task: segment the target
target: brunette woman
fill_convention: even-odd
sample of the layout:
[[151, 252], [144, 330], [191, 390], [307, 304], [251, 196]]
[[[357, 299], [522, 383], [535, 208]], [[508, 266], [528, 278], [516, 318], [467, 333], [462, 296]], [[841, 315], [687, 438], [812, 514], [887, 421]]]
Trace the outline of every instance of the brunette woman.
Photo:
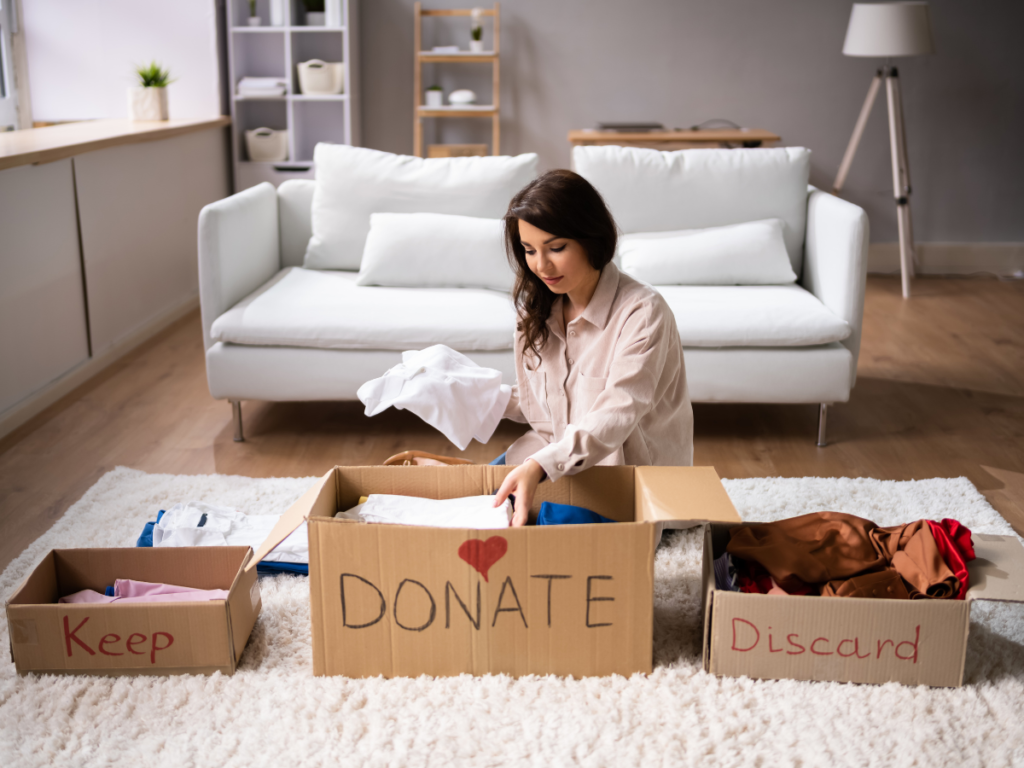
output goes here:
[[513, 295], [518, 317], [514, 343], [517, 382], [504, 417], [531, 425], [531, 429], [494, 462], [519, 465], [508, 474], [496, 496], [495, 506], [515, 494], [514, 526], [524, 525], [538, 484], [544, 477], [554, 480], [596, 465], [692, 465], [692, 411], [685, 375], [683, 351], [673, 313], [657, 290], [620, 272], [612, 261], [616, 251], [617, 227], [600, 194], [586, 179], [569, 170], [553, 170], [533, 181], [513, 197], [505, 218], [506, 251], [516, 275]]

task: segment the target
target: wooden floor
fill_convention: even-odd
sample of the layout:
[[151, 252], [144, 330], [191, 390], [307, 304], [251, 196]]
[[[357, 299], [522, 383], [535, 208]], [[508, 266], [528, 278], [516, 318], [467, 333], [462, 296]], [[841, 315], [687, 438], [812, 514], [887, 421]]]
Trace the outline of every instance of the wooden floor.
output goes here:
[[[1024, 300], [1024, 282], [957, 279], [918, 279], [912, 300], [902, 300], [898, 278], [871, 277], [868, 286], [859, 377], [850, 402], [830, 409], [828, 448], [815, 447], [817, 406], [695, 405], [695, 463], [715, 465], [722, 477], [787, 476], [844, 476], [902, 480], [966, 475], [1016, 528], [1024, 535]], [[358, 403], [244, 403], [247, 442], [234, 444], [229, 404], [211, 400], [206, 384], [200, 320], [196, 311], [0, 442], [0, 569], [63, 514], [102, 475], [120, 464], [153, 473], [224, 473], [258, 477], [320, 475], [335, 464], [373, 464], [409, 447], [456, 456], [457, 451], [446, 439], [407, 413], [392, 411], [368, 420]], [[505, 450], [524, 428], [505, 421], [487, 446], [473, 443], [464, 456], [484, 463]]]

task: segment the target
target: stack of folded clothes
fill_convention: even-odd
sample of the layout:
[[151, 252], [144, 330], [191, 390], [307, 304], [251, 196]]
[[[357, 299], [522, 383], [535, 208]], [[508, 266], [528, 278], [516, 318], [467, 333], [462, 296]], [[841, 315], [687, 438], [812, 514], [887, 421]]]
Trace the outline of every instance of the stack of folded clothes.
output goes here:
[[239, 80], [237, 87], [238, 96], [255, 97], [275, 97], [284, 96], [287, 91], [287, 82], [284, 78], [266, 77], [244, 77]]
[[835, 597], [878, 597], [896, 599], [964, 599], [969, 585], [966, 563], [975, 558], [970, 530], [955, 520], [919, 520], [912, 523], [884, 528], [857, 516], [835, 512], [818, 512], [769, 523], [738, 525], [731, 530], [726, 552], [714, 562], [717, 589], [765, 594], [816, 595]]

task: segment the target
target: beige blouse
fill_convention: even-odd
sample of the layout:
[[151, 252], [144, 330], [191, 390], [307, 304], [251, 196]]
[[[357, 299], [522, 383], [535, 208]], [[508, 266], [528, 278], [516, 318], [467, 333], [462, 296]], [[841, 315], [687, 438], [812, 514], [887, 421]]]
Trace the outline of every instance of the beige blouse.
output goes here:
[[531, 353], [523, 355], [521, 333], [515, 332], [516, 383], [504, 417], [531, 425], [532, 429], [507, 450], [506, 464], [521, 464], [530, 457], [538, 462], [552, 481], [596, 465], [693, 465], [693, 420], [685, 373], [683, 351], [673, 312], [657, 290], [624, 274], [611, 262], [603, 270], [592, 298], [582, 314], [564, 326], [563, 297], [556, 298], [547, 324], [551, 332], [539, 363]]

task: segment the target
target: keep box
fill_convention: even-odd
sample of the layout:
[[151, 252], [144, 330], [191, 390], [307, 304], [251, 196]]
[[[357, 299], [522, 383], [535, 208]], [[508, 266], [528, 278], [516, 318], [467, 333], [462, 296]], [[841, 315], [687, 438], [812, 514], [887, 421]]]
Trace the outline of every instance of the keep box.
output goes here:
[[[94, 674], [109, 675], [234, 673], [262, 605], [255, 570], [243, 570], [253, 555], [249, 547], [165, 548], [59, 549], [50, 551], [7, 601], [6, 611], [11, 643], [11, 656], [18, 672]], [[227, 600], [116, 604], [58, 604], [58, 598], [89, 588], [102, 592], [117, 579], [129, 579], [201, 589], [224, 589], [229, 591]]]
[[360, 496], [381, 492], [438, 499], [494, 493], [512, 467], [466, 465], [441, 467], [334, 467], [288, 510], [246, 569], [250, 569], [301, 523], [308, 520], [313, 674], [358, 677], [505, 673], [510, 675], [549, 674], [576, 676], [645, 673], [652, 670], [653, 568], [656, 547], [664, 528], [687, 528], [708, 520], [738, 522], [738, 516], [713, 467], [597, 467], [538, 487], [533, 516], [543, 501], [581, 505], [618, 522], [594, 525], [534, 526], [496, 530], [467, 530], [363, 523], [334, 518], [335, 513], [355, 506]]
[[970, 586], [964, 600], [901, 600], [873, 598], [758, 595], [716, 589], [713, 560], [725, 552], [733, 524], [711, 524], [705, 529], [703, 564], [703, 669], [717, 675], [766, 679], [814, 680], [879, 684], [893, 681], [910, 685], [957, 687], [962, 685], [970, 622], [970, 607], [973, 600], [1024, 602], [1024, 548], [1014, 536], [973, 534], [976, 559], [968, 564]]

